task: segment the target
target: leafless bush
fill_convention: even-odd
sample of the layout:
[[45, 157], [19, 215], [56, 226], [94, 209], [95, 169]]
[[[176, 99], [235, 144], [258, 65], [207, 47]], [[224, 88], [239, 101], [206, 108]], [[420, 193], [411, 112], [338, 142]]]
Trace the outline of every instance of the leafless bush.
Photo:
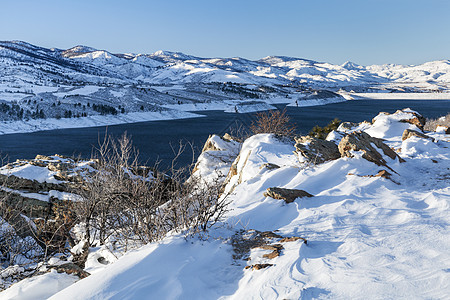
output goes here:
[[266, 112], [261, 112], [256, 115], [256, 120], [251, 124], [250, 129], [253, 134], [266, 133], [272, 133], [277, 135], [290, 137], [295, 135], [296, 131], [296, 127], [294, 124], [290, 123], [290, 119], [286, 112], [286, 109], [282, 110], [273, 110]]
[[[125, 252], [130, 247], [158, 240], [165, 236], [170, 230], [186, 230], [191, 233], [205, 230], [220, 219], [226, 210], [226, 200], [219, 200], [220, 183], [215, 184], [208, 184], [198, 179], [187, 180], [188, 174], [184, 168], [176, 169], [174, 162], [170, 171], [170, 177], [154, 168], [152, 171], [143, 173], [138, 164], [138, 153], [133, 149], [130, 138], [125, 134], [116, 141], [109, 136], [104, 139], [98, 149], [96, 157], [96, 170], [85, 174], [85, 183], [80, 190], [74, 191], [84, 199], [75, 204], [75, 211], [79, 221], [85, 226], [85, 240], [92, 244], [97, 239], [102, 245], [109, 241], [121, 246]], [[177, 155], [179, 156], [182, 148]]]
[[424, 126], [424, 130], [429, 131], [435, 131], [438, 126], [446, 126], [450, 128], [450, 113], [446, 115], [436, 119], [431, 119], [427, 118]]
[[4, 267], [15, 265], [27, 265], [42, 260], [45, 254], [45, 244], [41, 244], [36, 238], [37, 234], [32, 223], [32, 221], [24, 217], [20, 211], [6, 204], [5, 198], [4, 196], [0, 204], [0, 259], [3, 266]]

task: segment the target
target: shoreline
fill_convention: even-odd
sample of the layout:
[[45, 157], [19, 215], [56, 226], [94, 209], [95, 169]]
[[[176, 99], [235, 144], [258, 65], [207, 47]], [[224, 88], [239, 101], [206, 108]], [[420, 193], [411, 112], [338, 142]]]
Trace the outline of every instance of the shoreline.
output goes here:
[[340, 94], [348, 100], [450, 100], [450, 93], [350, 93], [346, 94]]

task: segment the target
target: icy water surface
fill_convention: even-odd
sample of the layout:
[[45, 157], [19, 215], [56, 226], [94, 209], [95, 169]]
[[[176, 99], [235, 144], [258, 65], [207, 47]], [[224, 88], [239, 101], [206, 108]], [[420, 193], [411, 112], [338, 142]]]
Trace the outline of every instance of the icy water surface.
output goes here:
[[[133, 144], [139, 149], [141, 160], [152, 166], [156, 160], [162, 160], [161, 166], [165, 168], [174, 155], [172, 149], [177, 147], [180, 140], [193, 143], [198, 154], [209, 134], [215, 133], [223, 134], [229, 130], [230, 126], [243, 125], [248, 127], [255, 118], [255, 114], [244, 114], [226, 113], [219, 111], [199, 112], [206, 117], [189, 119], [165, 121], [157, 121], [109, 126], [107, 132], [119, 137], [125, 130], [132, 136]], [[379, 111], [393, 112], [398, 109], [409, 107], [428, 117], [434, 118], [450, 113], [450, 101], [442, 100], [359, 100], [322, 106], [308, 107], [288, 107], [287, 110], [292, 120], [296, 123], [300, 134], [306, 134], [315, 124], [323, 126], [336, 117], [343, 121], [359, 122], [365, 120], [371, 120]], [[98, 141], [105, 133], [106, 127], [95, 127], [91, 128], [65, 129], [22, 134], [0, 135], [0, 151], [3, 156], [7, 155], [10, 162], [19, 158], [34, 158], [36, 154], [52, 155], [56, 153], [66, 155], [80, 155], [84, 157], [90, 157], [93, 146], [98, 145]], [[192, 152], [186, 151], [179, 161], [179, 165], [185, 165], [192, 161]]]

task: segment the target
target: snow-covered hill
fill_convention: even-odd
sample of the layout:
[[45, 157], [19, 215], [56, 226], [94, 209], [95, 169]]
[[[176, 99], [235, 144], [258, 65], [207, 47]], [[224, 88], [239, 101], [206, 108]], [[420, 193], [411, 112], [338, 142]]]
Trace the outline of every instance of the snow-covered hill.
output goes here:
[[[424, 121], [416, 112], [406, 109], [393, 114], [381, 113], [370, 122], [358, 124], [344, 123], [324, 141], [298, 137], [295, 142], [269, 134], [254, 135], [240, 144], [227, 137], [210, 136], [194, 172], [208, 178], [216, 176], [215, 168], [228, 173], [224, 190], [230, 201], [230, 210], [222, 224], [214, 227], [202, 238], [186, 238], [177, 234], [169, 235], [159, 243], [149, 244], [116, 260], [106, 248], [93, 248], [88, 258], [87, 269], [92, 275], [73, 284], [74, 278], [52, 272], [20, 282], [1, 294], [2, 299], [38, 299], [35, 295], [55, 299], [319, 299], [446, 299], [450, 293], [450, 218], [448, 211], [450, 204], [450, 136], [441, 131], [420, 133]], [[107, 265], [98, 263], [100, 257], [106, 257]]]
[[[246, 111], [258, 110], [264, 105], [282, 102], [293, 104], [297, 101], [320, 90], [347, 92], [447, 92], [450, 87], [450, 62], [446, 60], [430, 62], [416, 66], [386, 65], [365, 67], [350, 62], [340, 65], [282, 56], [272, 56], [254, 61], [238, 57], [230, 58], [202, 58], [177, 52], [159, 51], [149, 54], [117, 54], [80, 45], [69, 49], [47, 49], [19, 41], [1, 41], [0, 46], [0, 121], [22, 121], [48, 119], [81, 118], [98, 115], [110, 115], [167, 110], [167, 105], [180, 104], [206, 104], [211, 103], [211, 107], [224, 106], [224, 102], [228, 101], [225, 110], [234, 112], [237, 105], [258, 102], [253, 109], [246, 106]], [[333, 101], [345, 99], [340, 96], [334, 95]], [[327, 100], [314, 103], [327, 104]], [[132, 120], [131, 116], [122, 119]], [[41, 131], [45, 126], [38, 126]]]

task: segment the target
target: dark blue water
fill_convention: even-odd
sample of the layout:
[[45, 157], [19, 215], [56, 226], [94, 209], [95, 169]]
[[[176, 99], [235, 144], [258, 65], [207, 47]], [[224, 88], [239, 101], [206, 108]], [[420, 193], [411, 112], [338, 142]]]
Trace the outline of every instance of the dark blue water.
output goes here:
[[[177, 149], [180, 140], [194, 144], [197, 156], [209, 134], [215, 133], [222, 134], [229, 131], [230, 127], [243, 126], [249, 126], [255, 118], [255, 114], [244, 114], [226, 113], [219, 111], [200, 112], [207, 117], [167, 121], [158, 121], [109, 126], [107, 130], [109, 134], [120, 136], [125, 131], [132, 136], [134, 146], [139, 150], [141, 161], [151, 166], [159, 159], [163, 168], [167, 166], [174, 156], [172, 148]], [[440, 100], [436, 101], [402, 100], [361, 100], [328, 105], [302, 108], [288, 107], [287, 111], [292, 121], [296, 123], [300, 134], [306, 134], [315, 125], [324, 126], [336, 117], [343, 121], [360, 122], [364, 120], [371, 120], [379, 111], [393, 112], [398, 109], [409, 107], [419, 112], [426, 117], [435, 118], [450, 113], [450, 101]], [[98, 140], [104, 136], [106, 127], [70, 129], [44, 131], [31, 133], [4, 135], [0, 136], [0, 151], [3, 156], [7, 155], [10, 162], [19, 158], [34, 158], [37, 154], [52, 155], [56, 153], [66, 155], [90, 157], [93, 147], [98, 145]], [[191, 150], [186, 150], [178, 165], [186, 165], [193, 159]]]

